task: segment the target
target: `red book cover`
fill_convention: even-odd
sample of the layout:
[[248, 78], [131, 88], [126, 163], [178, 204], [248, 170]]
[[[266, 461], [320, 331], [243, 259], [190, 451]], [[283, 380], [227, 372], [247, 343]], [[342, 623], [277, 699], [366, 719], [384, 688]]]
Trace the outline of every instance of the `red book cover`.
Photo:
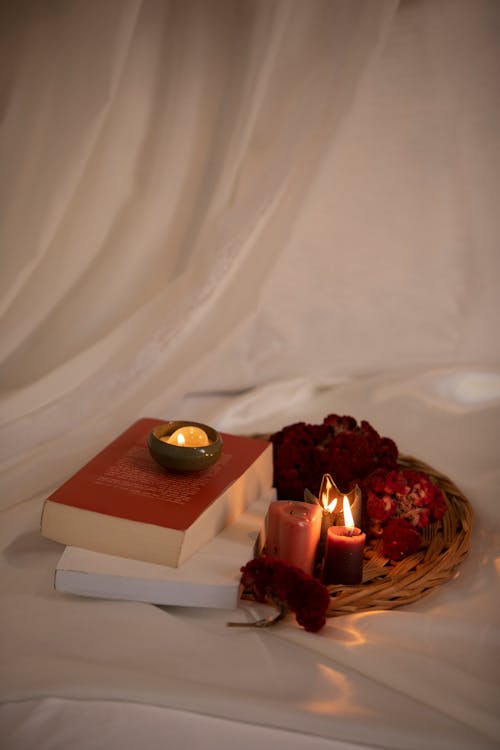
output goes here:
[[161, 420], [144, 418], [132, 425], [46, 499], [42, 513], [41, 533], [48, 538], [65, 544], [114, 555], [178, 567], [243, 512], [247, 506], [272, 487], [272, 447], [269, 441], [222, 433], [223, 445], [219, 461], [205, 470], [186, 473], [171, 472], [156, 463], [149, 453], [148, 436], [153, 428], [161, 424]]
[[150, 455], [147, 443], [149, 432], [162, 421], [146, 418], [136, 422], [97, 455], [50, 496], [48, 500], [104, 514], [179, 530], [186, 530], [214, 500], [218, 498], [260, 455], [270, 445], [267, 441], [222, 433], [223, 445], [221, 456], [215, 465], [202, 471], [185, 473], [172, 472], [158, 465]]

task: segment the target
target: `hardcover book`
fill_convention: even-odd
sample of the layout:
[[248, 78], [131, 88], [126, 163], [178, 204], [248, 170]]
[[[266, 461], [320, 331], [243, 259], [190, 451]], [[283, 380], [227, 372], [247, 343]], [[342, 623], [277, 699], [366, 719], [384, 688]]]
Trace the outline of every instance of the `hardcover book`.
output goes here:
[[149, 432], [162, 421], [147, 418], [137, 421], [52, 494], [44, 503], [41, 522], [41, 534], [58, 542], [107, 554], [171, 566], [179, 566], [243, 512], [247, 506], [271, 489], [273, 476], [272, 447], [268, 441], [222, 433], [223, 447], [218, 463], [203, 471], [180, 474], [163, 469], [150, 456], [147, 444]]
[[146, 602], [155, 604], [233, 609], [237, 607], [239, 596], [240, 568], [261, 550], [264, 520], [269, 504], [276, 497], [273, 489], [254, 503], [231, 524], [205, 545], [180, 567], [176, 568], [108, 555], [74, 547], [66, 547], [56, 567], [54, 585], [60, 592], [92, 597]]

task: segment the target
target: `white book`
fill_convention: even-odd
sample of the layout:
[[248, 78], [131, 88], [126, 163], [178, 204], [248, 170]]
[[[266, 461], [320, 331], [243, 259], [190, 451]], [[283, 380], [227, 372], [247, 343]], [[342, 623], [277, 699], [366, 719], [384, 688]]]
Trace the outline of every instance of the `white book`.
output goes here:
[[138, 601], [156, 604], [234, 609], [238, 606], [239, 594], [240, 568], [254, 556], [255, 549], [262, 543], [264, 520], [269, 504], [276, 497], [274, 488], [256, 501], [231, 524], [227, 527], [178, 568], [109, 555], [71, 546], [66, 547], [56, 567], [54, 586], [60, 592], [99, 598]]

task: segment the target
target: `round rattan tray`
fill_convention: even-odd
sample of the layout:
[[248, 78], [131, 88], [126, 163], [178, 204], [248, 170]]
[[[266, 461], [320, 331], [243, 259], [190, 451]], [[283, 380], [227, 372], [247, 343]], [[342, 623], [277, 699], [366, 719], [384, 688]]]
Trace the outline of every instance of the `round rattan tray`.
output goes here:
[[382, 556], [379, 541], [366, 544], [363, 571], [363, 580], [361, 584], [352, 586], [337, 585], [328, 587], [331, 594], [331, 603], [327, 612], [328, 617], [361, 611], [380, 609], [391, 609], [412, 603], [427, 595], [453, 577], [469, 550], [471, 528], [473, 513], [470, 503], [450, 479], [427, 464], [410, 456], [399, 456], [399, 462], [401, 466], [423, 471], [440, 487], [445, 496], [447, 511], [442, 520], [424, 529], [422, 547], [420, 551], [395, 563]]
[[[357, 585], [328, 585], [332, 600], [327, 613], [328, 617], [368, 610], [397, 608], [419, 600], [455, 576], [458, 568], [468, 553], [473, 515], [472, 507], [467, 499], [451, 480], [428, 464], [411, 456], [400, 455], [398, 459], [400, 466], [425, 472], [444, 493], [447, 511], [440, 521], [423, 530], [423, 547], [416, 553], [408, 556], [398, 563], [392, 562], [381, 554], [379, 541], [369, 541], [365, 547], [362, 584]], [[259, 435], [258, 437], [269, 439], [269, 435]]]

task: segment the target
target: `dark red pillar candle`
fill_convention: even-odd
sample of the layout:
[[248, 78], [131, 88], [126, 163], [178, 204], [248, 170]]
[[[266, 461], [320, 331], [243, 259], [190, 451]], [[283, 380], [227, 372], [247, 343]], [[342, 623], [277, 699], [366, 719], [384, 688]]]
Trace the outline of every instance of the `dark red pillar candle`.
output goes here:
[[360, 529], [341, 526], [332, 526], [327, 530], [326, 550], [323, 573], [324, 584], [342, 584], [349, 585], [358, 584], [362, 581], [363, 563], [363, 553], [366, 536]]

